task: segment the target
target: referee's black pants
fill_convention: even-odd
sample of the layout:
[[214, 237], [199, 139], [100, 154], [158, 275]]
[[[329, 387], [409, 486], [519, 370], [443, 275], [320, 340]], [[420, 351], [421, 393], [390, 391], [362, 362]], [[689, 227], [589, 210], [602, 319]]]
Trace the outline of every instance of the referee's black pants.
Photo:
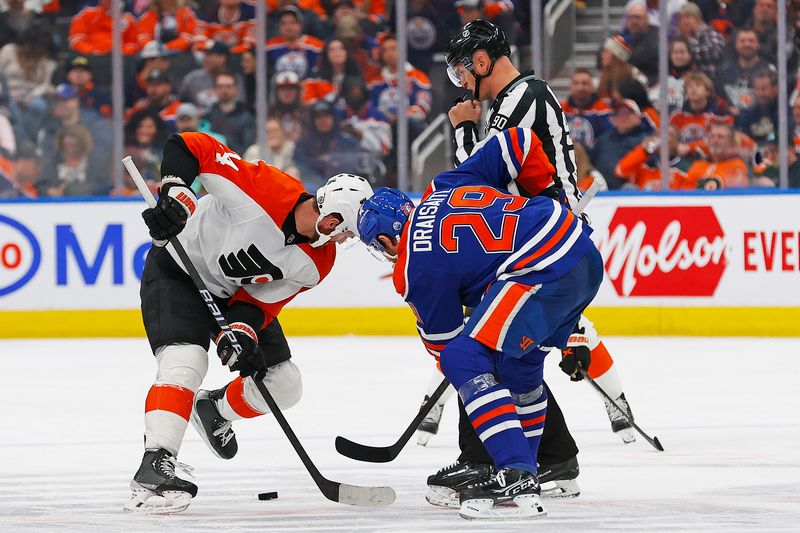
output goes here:
[[[540, 466], [548, 466], [564, 462], [576, 456], [578, 452], [576, 444], [568, 429], [562, 412], [555, 398], [546, 383], [544, 383], [547, 390], [547, 411], [544, 429], [539, 447], [537, 461]], [[493, 464], [492, 460], [476, 433], [466, 412], [460, 396], [458, 400], [460, 417], [459, 424], [459, 445], [461, 452], [458, 460], [482, 463]]]

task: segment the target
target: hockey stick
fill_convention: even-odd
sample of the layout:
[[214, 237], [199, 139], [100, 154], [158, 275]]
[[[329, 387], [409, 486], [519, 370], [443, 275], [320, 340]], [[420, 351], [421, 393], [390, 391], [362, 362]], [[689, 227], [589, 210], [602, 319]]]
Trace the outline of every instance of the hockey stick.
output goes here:
[[[365, 487], [350, 485], [329, 480], [322, 475], [308, 455], [275, 401], [261, 379], [253, 379], [256, 385], [278, 423], [323, 495], [334, 502], [357, 506], [386, 506], [394, 502], [396, 495], [392, 487]], [[213, 317], [232, 345], [237, 354], [241, 353], [242, 349], [223, 315], [180, 242], [175, 237], [169, 240], [169, 244], [175, 250]], [[156, 200], [129, 155], [128, 156], [121, 160], [150, 208], [156, 206]]]
[[413, 435], [423, 420], [428, 414], [450, 384], [447, 379], [443, 379], [440, 385], [421, 407], [418, 413], [409, 426], [396, 442], [390, 446], [376, 447], [360, 444], [340, 436], [336, 437], [335, 444], [336, 450], [341, 454], [354, 460], [379, 463], [389, 462], [395, 459]]
[[578, 202], [573, 211], [575, 215], [581, 215], [583, 211], [587, 205], [594, 197], [599, 191], [600, 187], [599, 183], [595, 181], [593, 182]]
[[632, 426], [636, 431], [640, 434], [655, 448], [659, 451], [664, 451], [664, 449], [657, 437], [655, 436], [651, 438], [639, 427], [627, 413], [625, 409], [623, 409], [617, 404], [615, 400], [610, 397], [603, 388], [599, 385], [589, 376], [585, 370], [579, 368], [579, 371], [588, 382], [606, 399], [620, 411], [623, 416]]

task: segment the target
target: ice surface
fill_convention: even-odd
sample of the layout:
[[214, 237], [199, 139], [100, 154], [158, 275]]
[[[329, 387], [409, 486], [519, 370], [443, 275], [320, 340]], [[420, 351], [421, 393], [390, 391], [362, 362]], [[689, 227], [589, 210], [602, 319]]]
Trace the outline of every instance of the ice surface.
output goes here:
[[[144, 339], [0, 341], [0, 388], [4, 396], [0, 419], [0, 531], [415, 531], [612, 531], [672, 530], [735, 531], [800, 531], [800, 372], [797, 339], [608, 338], [606, 344], [618, 363], [627, 397], [641, 426], [659, 437], [667, 451], [660, 454], [641, 440], [626, 446], [610, 431], [602, 402], [588, 384], [570, 382], [550, 356], [546, 373], [580, 448], [582, 494], [577, 500], [545, 501], [550, 516], [540, 521], [481, 524], [464, 521], [455, 511], [433, 508], [424, 501], [426, 475], [455, 460], [457, 413], [453, 400], [446, 406], [441, 431], [424, 449], [412, 441], [394, 462], [385, 464], [358, 463], [336, 454], [333, 443], [337, 434], [375, 446], [393, 443], [417, 411], [433, 365], [416, 338], [337, 338], [290, 338], [295, 361], [303, 372], [305, 393], [300, 403], [285, 414], [314, 460], [328, 479], [360, 485], [389, 485], [397, 489], [397, 502], [384, 509], [359, 509], [330, 502], [321, 496], [278, 426], [270, 416], [235, 423], [240, 455], [228, 462], [213, 457], [190, 426], [179, 459], [194, 466], [199, 495], [185, 513], [161, 518], [122, 514], [129, 482], [141, 459], [144, 399], [155, 374], [155, 364]], [[206, 387], [223, 385], [230, 375], [212, 358]], [[278, 500], [258, 501], [258, 492], [279, 491]]]

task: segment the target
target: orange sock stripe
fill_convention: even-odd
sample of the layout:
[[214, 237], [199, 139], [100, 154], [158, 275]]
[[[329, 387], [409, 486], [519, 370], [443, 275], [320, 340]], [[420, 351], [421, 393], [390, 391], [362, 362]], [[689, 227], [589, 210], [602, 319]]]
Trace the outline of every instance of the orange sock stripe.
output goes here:
[[589, 367], [588, 374], [591, 378], [596, 379], [600, 377], [608, 371], [613, 364], [613, 359], [602, 342], [600, 342], [596, 348], [591, 351], [591, 362]]
[[533, 419], [525, 420], [521, 420], [521, 423], [522, 427], [526, 427], [534, 425], [541, 423], [545, 421], [546, 415], [542, 415], [542, 416]]
[[473, 427], [476, 429], [481, 425], [491, 419], [501, 415], [513, 412], [516, 413], [516, 407], [512, 404], [505, 404], [507, 405], [502, 405], [487, 412], [475, 419], [472, 423]]
[[255, 409], [247, 403], [244, 393], [244, 380], [242, 377], [238, 377], [231, 382], [230, 382], [226, 390], [226, 399], [234, 412], [245, 418], [251, 418], [259, 416], [263, 414]]
[[188, 421], [190, 417], [194, 395], [192, 390], [178, 385], [168, 384], [154, 384], [150, 389], [147, 396], [145, 406], [145, 412], [160, 410], [168, 411], [176, 414]]

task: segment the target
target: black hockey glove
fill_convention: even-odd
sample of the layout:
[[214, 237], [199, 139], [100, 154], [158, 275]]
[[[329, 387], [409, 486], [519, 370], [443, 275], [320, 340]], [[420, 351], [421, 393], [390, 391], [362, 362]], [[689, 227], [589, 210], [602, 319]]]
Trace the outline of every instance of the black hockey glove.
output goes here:
[[150, 236], [154, 239], [156, 246], [163, 246], [171, 238], [179, 234], [183, 229], [189, 216], [195, 211], [197, 201], [193, 191], [179, 178], [168, 176], [162, 180], [162, 185], [159, 190], [159, 198], [155, 207], [147, 209], [141, 214], [149, 229]]
[[581, 345], [567, 347], [569, 348], [562, 350], [562, 360], [558, 365], [564, 372], [570, 376], [571, 381], [579, 381], [583, 379], [583, 374], [577, 370], [580, 368], [587, 372], [591, 362], [589, 346]]
[[230, 324], [230, 330], [243, 350], [238, 355], [231, 341], [225, 333], [221, 332], [216, 340], [217, 348], [217, 353], [223, 364], [227, 365], [231, 371], [238, 371], [242, 377], [248, 377], [266, 369], [266, 362], [262, 351], [258, 343], [257, 334], [253, 328], [244, 322], [234, 322]]

